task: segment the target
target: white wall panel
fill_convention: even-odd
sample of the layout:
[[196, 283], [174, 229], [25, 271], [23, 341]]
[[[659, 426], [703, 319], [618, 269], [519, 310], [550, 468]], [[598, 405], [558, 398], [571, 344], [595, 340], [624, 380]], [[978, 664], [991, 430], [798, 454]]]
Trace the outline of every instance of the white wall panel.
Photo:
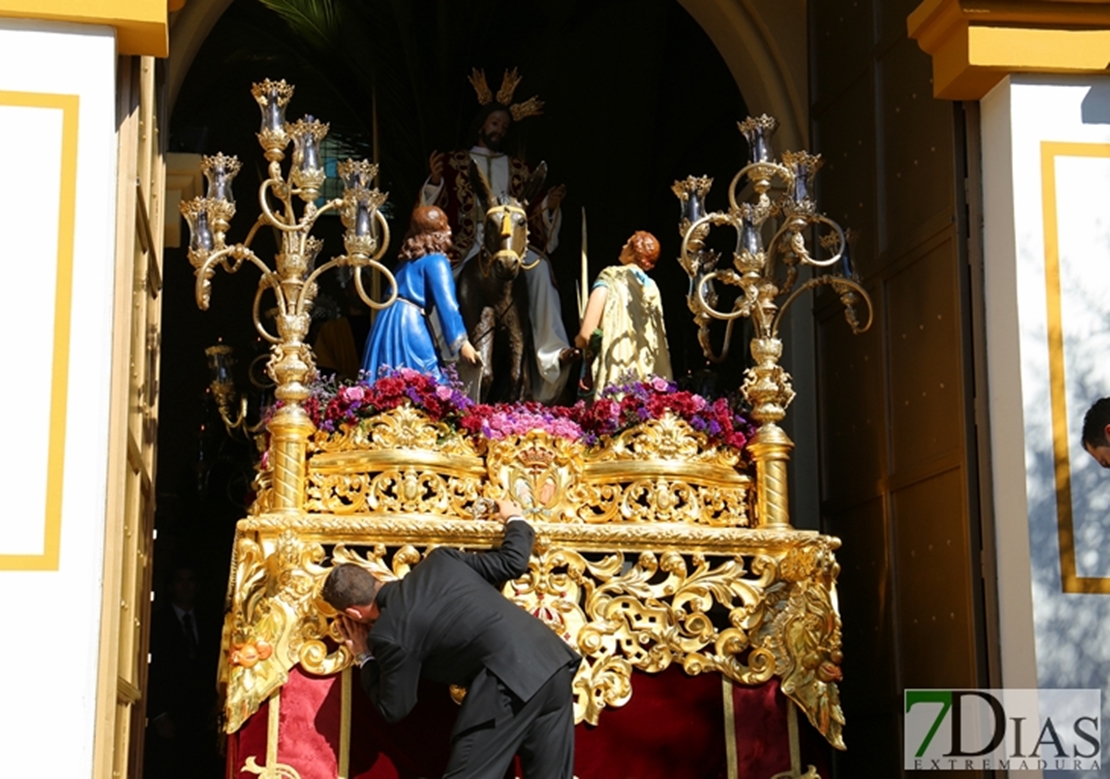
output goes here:
[[[6, 163], [0, 203], [0, 237], [7, 279], [0, 322], [4, 330], [8, 371], [0, 386], [8, 422], [1, 486], [7, 502], [0, 525], [0, 622], [5, 628], [0, 654], [4, 677], [0, 706], [0, 776], [91, 776], [105, 517], [107, 427], [111, 349], [116, 181], [115, 88], [116, 42], [111, 29], [0, 20], [0, 148]], [[52, 526], [57, 543], [48, 544]]]
[[[1091, 402], [1110, 394], [1110, 154], [1110, 78], [1023, 76], [1006, 79], [983, 99], [985, 285], [991, 397], [992, 456], [998, 536], [1004, 683], [1008, 686], [1103, 689], [1104, 722], [1110, 711], [1110, 478], [1084, 451], [1080, 438], [1083, 417]], [[1103, 756], [1110, 742], [1103, 732]]]

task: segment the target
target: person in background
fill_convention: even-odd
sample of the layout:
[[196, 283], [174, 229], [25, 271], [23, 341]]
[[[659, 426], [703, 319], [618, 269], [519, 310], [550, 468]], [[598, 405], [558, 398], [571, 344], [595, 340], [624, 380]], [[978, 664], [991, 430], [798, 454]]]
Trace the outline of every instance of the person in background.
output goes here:
[[216, 679], [220, 635], [218, 622], [202, 614], [196, 605], [199, 588], [196, 568], [182, 562], [172, 569], [167, 584], [168, 603], [152, 615], [150, 638], [150, 661], [148, 685], [147, 726], [143, 776], [149, 779], [216, 779], [223, 776], [222, 762], [217, 747], [216, 707], [217, 703]]
[[1104, 468], [1110, 468], [1110, 397], [1098, 399], [1087, 411], [1084, 420], [1082, 431], [1082, 440], [1085, 450]]

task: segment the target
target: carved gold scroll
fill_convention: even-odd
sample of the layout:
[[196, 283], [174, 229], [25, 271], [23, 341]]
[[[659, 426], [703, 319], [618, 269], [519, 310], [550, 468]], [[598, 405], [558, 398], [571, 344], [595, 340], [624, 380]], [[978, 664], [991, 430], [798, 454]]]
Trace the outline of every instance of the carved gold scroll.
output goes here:
[[317, 592], [333, 561], [357, 562], [386, 578], [401, 577], [437, 545], [483, 550], [501, 542], [501, 525], [474, 517], [478, 499], [510, 496], [522, 504], [538, 535], [528, 573], [505, 587], [505, 595], [548, 624], [585, 657], [574, 682], [576, 720], [597, 724], [602, 708], [624, 705], [633, 694], [632, 671], [659, 672], [677, 662], [690, 674], [717, 672], [740, 684], [755, 685], [777, 677], [784, 692], [832, 744], [843, 749], [839, 696], [841, 632], [836, 596], [838, 539], [781, 525], [758, 526], [753, 515], [757, 500], [748, 467], [736, 452], [708, 445], [706, 438], [672, 415], [645, 423], [594, 449], [540, 431], [476, 444], [406, 406], [333, 434], [317, 432], [309, 442], [303, 513], [272, 512], [266, 471], [260, 472], [255, 510], [238, 524], [231, 577], [222, 680], [226, 687], [227, 730], [234, 733], [285, 680], [296, 663], [313, 674], [335, 674], [351, 664]]

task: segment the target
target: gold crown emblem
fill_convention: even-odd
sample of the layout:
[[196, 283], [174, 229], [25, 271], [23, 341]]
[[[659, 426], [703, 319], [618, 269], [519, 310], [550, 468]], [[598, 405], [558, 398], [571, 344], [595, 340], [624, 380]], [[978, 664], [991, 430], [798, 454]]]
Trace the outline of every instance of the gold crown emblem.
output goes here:
[[533, 446], [518, 453], [518, 460], [525, 466], [530, 469], [538, 469], [547, 467], [555, 460], [555, 453], [546, 449], [542, 449], [537, 446]]
[[[505, 71], [501, 86], [496, 96], [496, 101], [501, 104], [507, 106], [514, 121], [519, 121], [527, 117], [541, 114], [544, 103], [537, 96], [533, 96], [523, 102], [512, 104], [513, 95], [522, 78], [518, 73], [517, 68]], [[490, 88], [487, 83], [484, 70], [473, 68], [468, 80], [475, 89], [479, 104], [484, 106], [493, 101], [494, 97]]]

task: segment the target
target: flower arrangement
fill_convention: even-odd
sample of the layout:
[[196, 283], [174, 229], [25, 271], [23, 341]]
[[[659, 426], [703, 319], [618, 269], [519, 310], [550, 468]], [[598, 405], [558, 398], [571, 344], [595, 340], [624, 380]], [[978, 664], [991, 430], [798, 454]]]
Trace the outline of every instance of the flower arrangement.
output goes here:
[[352, 384], [338, 383], [333, 380], [320, 381], [313, 386], [310, 396], [304, 403], [304, 408], [318, 429], [334, 433], [341, 424], [354, 424], [407, 403], [425, 413], [433, 423], [442, 422], [456, 429], [462, 428], [461, 421], [474, 404], [461, 390], [459, 382], [452, 376], [444, 383], [431, 376], [411, 369], [386, 370], [376, 381], [369, 383], [362, 381]]
[[661, 418], [668, 411], [688, 422], [693, 429], [706, 435], [711, 444], [727, 446], [740, 450], [747, 444], [752, 432], [751, 422], [725, 397], [711, 401], [700, 395], [687, 391], [680, 391], [674, 382], [657, 376], [644, 381], [635, 381], [606, 388], [593, 403], [588, 405], [581, 401], [575, 406], [576, 416], [585, 433], [584, 442], [588, 445], [596, 445], [602, 437], [617, 435], [648, 420]]
[[512, 404], [474, 404], [462, 416], [460, 426], [472, 435], [494, 440], [499, 440], [511, 435], [525, 435], [534, 430], [541, 430], [552, 436], [573, 440], [584, 438], [584, 431], [574, 415], [576, 407], [550, 407], [534, 402]]
[[316, 384], [303, 406], [318, 429], [331, 433], [344, 424], [353, 425], [407, 403], [425, 413], [429, 419], [475, 438], [497, 440], [541, 429], [554, 437], [581, 441], [591, 447], [651, 419], [658, 419], [669, 412], [685, 420], [695, 430], [705, 434], [712, 445], [743, 449], [753, 432], [751, 422], [726, 398], [710, 400], [689, 391], [679, 391], [675, 383], [659, 377], [608, 387], [592, 402], [581, 401], [570, 407], [545, 406], [534, 402], [507, 404], [477, 404], [465, 395], [453, 373], [445, 382], [411, 369], [385, 370], [376, 381], [350, 384], [325, 381]]

